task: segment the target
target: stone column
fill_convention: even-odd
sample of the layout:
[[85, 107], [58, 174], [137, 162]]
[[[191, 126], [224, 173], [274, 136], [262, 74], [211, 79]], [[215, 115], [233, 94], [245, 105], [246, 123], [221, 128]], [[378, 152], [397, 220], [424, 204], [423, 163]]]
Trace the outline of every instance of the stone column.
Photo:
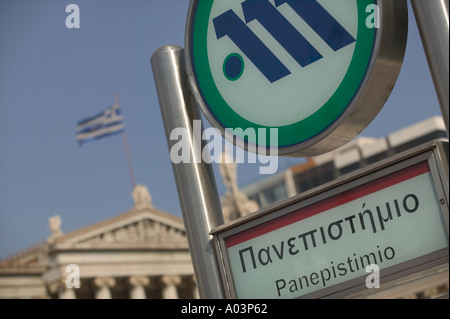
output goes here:
[[64, 280], [60, 280], [62, 281], [57, 281], [52, 283], [49, 285], [49, 289], [50, 293], [55, 294], [57, 294], [59, 300], [60, 299], [76, 299], [75, 289], [73, 288], [67, 288]]
[[181, 282], [181, 277], [177, 276], [162, 276], [161, 281], [163, 286], [162, 295], [163, 299], [178, 299], [178, 296], [177, 287]]
[[94, 279], [93, 283], [95, 290], [95, 298], [98, 299], [111, 299], [111, 293], [110, 288], [114, 287], [116, 283], [115, 279], [111, 277], [99, 277]]
[[197, 284], [195, 276], [193, 276], [191, 277], [192, 287], [192, 298], [194, 299], [198, 299], [200, 298], [199, 295]]
[[145, 286], [149, 285], [150, 281], [148, 277], [131, 277], [128, 279], [129, 289], [130, 299], [146, 299]]

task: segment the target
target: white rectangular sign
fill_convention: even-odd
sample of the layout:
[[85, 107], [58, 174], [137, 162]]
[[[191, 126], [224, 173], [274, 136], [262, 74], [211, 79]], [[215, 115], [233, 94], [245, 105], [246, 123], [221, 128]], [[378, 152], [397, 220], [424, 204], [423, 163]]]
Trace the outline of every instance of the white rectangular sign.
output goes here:
[[404, 263], [448, 248], [448, 234], [433, 181], [428, 161], [423, 161], [390, 174], [324, 199], [228, 236], [224, 238], [224, 245], [237, 298], [296, 298], [358, 278], [363, 279], [369, 275], [365, 269], [370, 265], [377, 265], [382, 276], [385, 268]]

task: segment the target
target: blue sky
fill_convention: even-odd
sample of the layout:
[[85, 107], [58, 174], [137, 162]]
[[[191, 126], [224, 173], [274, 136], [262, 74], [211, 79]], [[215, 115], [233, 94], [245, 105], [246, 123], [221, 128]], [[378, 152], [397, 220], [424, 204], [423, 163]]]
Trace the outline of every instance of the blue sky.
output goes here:
[[[158, 48], [167, 44], [184, 45], [185, 24], [189, 0], [126, 0], [105, 1], [1, 0], [0, 5], [0, 258], [44, 240], [48, 237], [48, 217], [58, 214], [62, 216], [62, 231], [68, 232], [125, 212], [132, 207], [131, 187], [122, 138], [118, 135], [79, 146], [76, 140], [75, 130], [77, 121], [96, 114], [113, 103], [115, 93], [119, 93], [136, 180], [148, 187], [156, 207], [177, 216], [181, 214], [149, 59]], [[419, 121], [441, 114], [412, 11], [410, 15], [408, 44], [404, 64], [398, 81], [390, 98], [378, 116], [360, 136], [379, 137]], [[265, 177], [259, 175], [257, 164], [240, 165], [238, 170], [240, 187]], [[66, 29], [66, 6], [72, 2], [80, 6], [80, 29]], [[280, 159], [279, 172], [304, 160], [300, 159]], [[221, 195], [225, 190], [215, 165], [217, 184]]]

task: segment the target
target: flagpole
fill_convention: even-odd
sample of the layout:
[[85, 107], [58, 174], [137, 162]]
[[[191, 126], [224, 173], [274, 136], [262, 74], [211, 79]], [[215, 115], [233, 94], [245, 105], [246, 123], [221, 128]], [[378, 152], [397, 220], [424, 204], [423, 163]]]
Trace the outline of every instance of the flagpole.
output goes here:
[[[123, 129], [122, 134], [127, 163], [129, 174], [132, 186], [132, 190], [134, 190], [136, 183], [134, 175], [134, 172], [132, 164], [129, 146], [127, 137], [125, 129], [124, 131]], [[118, 105], [120, 104], [118, 95], [116, 92], [115, 97], [115, 104]]]

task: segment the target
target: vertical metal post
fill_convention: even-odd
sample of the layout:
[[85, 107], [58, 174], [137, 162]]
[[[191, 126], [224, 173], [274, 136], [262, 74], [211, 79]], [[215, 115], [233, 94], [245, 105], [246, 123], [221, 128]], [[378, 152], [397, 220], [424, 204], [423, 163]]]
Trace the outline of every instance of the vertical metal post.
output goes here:
[[449, 0], [411, 0], [412, 5], [425, 51], [432, 76], [437, 93], [448, 136], [449, 130], [449, 14]]
[[191, 153], [190, 163], [172, 164], [189, 245], [200, 298], [225, 298], [219, 270], [214, 253], [212, 238], [209, 234], [212, 229], [224, 223], [220, 202], [212, 168], [210, 164], [205, 163], [201, 158], [203, 142], [197, 140], [201, 135], [203, 128], [198, 133], [198, 128], [194, 127], [193, 120], [201, 120], [199, 112], [188, 89], [184, 59], [184, 50], [177, 46], [168, 45], [160, 48], [151, 56], [151, 63], [169, 150], [178, 142], [170, 139], [171, 132], [175, 129], [181, 129], [188, 134]]

